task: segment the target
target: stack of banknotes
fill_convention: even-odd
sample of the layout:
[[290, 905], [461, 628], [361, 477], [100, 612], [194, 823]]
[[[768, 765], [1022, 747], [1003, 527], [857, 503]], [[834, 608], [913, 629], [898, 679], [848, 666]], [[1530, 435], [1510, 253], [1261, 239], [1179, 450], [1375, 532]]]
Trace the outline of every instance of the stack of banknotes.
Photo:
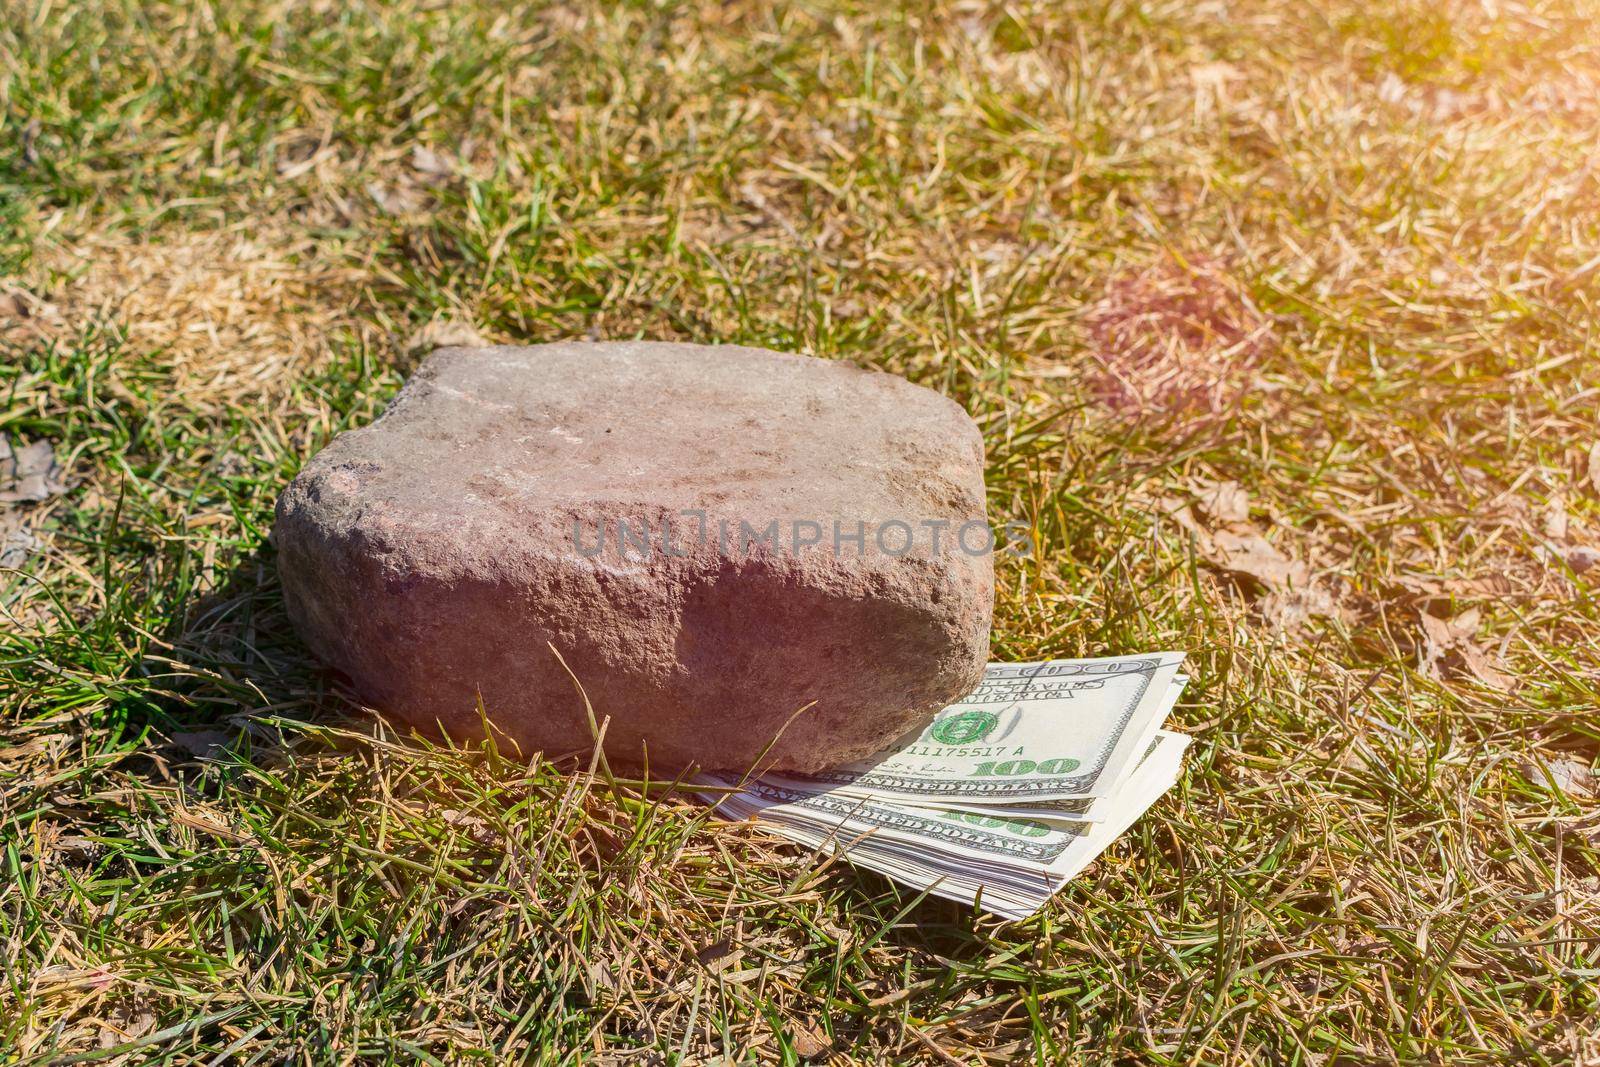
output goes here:
[[1180, 652], [989, 666], [976, 691], [938, 714], [924, 730], [869, 758], [816, 774], [704, 775], [705, 797], [727, 819], [758, 819], [780, 835], [808, 847], [832, 852], [905, 885], [1017, 920], [1035, 913], [1176, 783], [1188, 737], [1162, 728], [1185, 683]]

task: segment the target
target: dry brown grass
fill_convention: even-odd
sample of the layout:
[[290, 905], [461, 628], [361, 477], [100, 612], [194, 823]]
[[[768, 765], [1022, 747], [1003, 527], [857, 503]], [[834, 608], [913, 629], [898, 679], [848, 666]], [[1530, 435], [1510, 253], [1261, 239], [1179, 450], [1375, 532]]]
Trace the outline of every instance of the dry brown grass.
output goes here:
[[65, 345], [109, 327], [130, 352], [159, 356], [171, 366], [171, 386], [201, 403], [247, 404], [267, 394], [280, 393], [327, 364], [336, 334], [363, 328], [355, 308], [370, 275], [326, 253], [304, 229], [280, 218], [265, 218], [228, 229], [180, 230], [140, 240], [115, 231], [91, 230], [81, 238], [57, 243], [44, 239], [27, 276], [13, 288], [26, 309], [2, 325], [12, 343]]

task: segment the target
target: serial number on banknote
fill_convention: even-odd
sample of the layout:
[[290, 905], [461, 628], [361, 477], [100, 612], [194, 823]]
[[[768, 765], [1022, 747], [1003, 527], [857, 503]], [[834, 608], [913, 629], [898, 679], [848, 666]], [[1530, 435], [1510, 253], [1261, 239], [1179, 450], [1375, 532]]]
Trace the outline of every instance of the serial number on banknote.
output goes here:
[[1103, 689], [1107, 682], [1103, 679], [1090, 679], [988, 678], [958, 704], [963, 705], [1023, 701], [1035, 701], [1073, 699], [1081, 693]]
[[[1042, 760], [1026, 759], [1026, 746], [943, 747], [939, 746], [914, 745], [902, 750], [902, 755], [933, 759], [978, 759], [983, 760], [969, 773], [969, 777], [1012, 776], [1038, 773], [1045, 774], [1069, 774], [1082, 766], [1079, 759], [1068, 757], [1049, 758]], [[937, 769], [940, 764], [922, 764], [924, 770]]]

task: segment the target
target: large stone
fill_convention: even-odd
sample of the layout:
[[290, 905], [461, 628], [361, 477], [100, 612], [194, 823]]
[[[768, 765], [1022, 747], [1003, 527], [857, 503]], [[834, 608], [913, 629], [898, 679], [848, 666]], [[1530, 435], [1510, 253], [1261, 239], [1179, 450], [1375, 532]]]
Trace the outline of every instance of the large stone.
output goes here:
[[481, 737], [485, 717], [503, 743], [555, 755], [592, 748], [592, 731], [575, 678], [606, 728], [604, 748], [613, 760], [662, 768], [747, 768], [783, 730], [764, 765], [807, 770], [866, 755], [929, 719], [976, 684], [986, 659], [994, 577], [986, 536], [981, 435], [956, 403], [887, 373], [756, 349], [657, 343], [577, 344], [437, 350], [372, 426], [342, 434], [309, 462], [279, 499], [275, 537], [288, 611], [311, 649], [350, 678], [363, 698], [419, 727]]

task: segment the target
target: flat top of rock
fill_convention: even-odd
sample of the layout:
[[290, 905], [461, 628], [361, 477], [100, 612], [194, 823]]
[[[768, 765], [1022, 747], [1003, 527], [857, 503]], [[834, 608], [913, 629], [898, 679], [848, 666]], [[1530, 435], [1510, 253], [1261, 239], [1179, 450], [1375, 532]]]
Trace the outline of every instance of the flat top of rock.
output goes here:
[[888, 521], [981, 514], [982, 441], [974, 424], [956, 403], [898, 377], [844, 363], [731, 346], [628, 342], [437, 350], [419, 369], [387, 412], [368, 428], [341, 435], [312, 465], [352, 471], [361, 483], [360, 497], [403, 508], [411, 522], [479, 520], [495, 515], [526, 521], [569, 508], [705, 508], [709, 514], [779, 519]]

